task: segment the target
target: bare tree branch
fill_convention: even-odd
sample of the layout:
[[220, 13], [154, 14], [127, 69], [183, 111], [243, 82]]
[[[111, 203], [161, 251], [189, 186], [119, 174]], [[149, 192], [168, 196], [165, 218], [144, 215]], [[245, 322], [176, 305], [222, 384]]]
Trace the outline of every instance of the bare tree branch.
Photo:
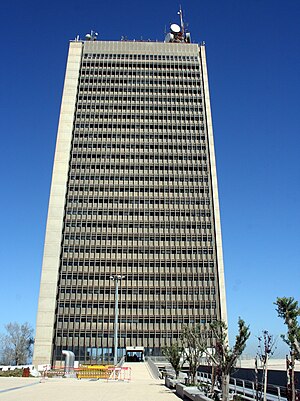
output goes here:
[[201, 356], [206, 352], [207, 347], [207, 343], [199, 324], [194, 326], [184, 326], [181, 336], [181, 342], [185, 353], [186, 359], [189, 364], [190, 375], [191, 383], [195, 384], [197, 369], [199, 365]]
[[1, 343], [1, 363], [9, 365], [19, 365], [26, 364], [28, 360], [32, 355], [33, 335], [33, 330], [31, 326], [27, 323], [21, 324], [15, 322], [5, 325], [6, 333], [1, 336], [0, 345]]
[[222, 400], [228, 401], [229, 397], [229, 379], [231, 370], [233, 369], [235, 365], [237, 360], [244, 350], [246, 346], [246, 343], [250, 335], [249, 326], [246, 326], [245, 322], [239, 317], [238, 325], [239, 329], [234, 346], [230, 349], [227, 338], [227, 326], [225, 322], [221, 321], [212, 322], [211, 327], [214, 337], [216, 341], [214, 355], [207, 354], [208, 358], [212, 361], [221, 373], [222, 377]]

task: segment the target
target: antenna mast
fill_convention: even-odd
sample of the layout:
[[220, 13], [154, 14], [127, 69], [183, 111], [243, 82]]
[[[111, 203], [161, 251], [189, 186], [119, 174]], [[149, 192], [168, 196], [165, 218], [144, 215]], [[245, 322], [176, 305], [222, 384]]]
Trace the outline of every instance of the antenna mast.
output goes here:
[[184, 25], [183, 18], [183, 14], [182, 9], [180, 4], [180, 8], [178, 14], [180, 17], [181, 31], [184, 36]]
[[189, 32], [187, 30], [185, 33], [185, 28], [183, 18], [183, 14], [182, 9], [180, 4], [180, 8], [177, 14], [180, 16], [180, 26], [175, 23], [170, 24], [170, 29], [169, 33], [166, 34], [164, 42], [167, 43], [191, 43], [191, 36]]

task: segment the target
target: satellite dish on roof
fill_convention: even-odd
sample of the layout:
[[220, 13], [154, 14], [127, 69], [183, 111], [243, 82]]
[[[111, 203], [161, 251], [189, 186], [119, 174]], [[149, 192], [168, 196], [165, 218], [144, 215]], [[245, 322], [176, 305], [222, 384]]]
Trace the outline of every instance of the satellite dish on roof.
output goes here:
[[181, 29], [180, 26], [174, 23], [172, 24], [171, 24], [170, 28], [171, 32], [176, 33], [174, 34], [180, 33]]
[[98, 33], [92, 30], [91, 31], [91, 32], [85, 35], [86, 40], [89, 41], [96, 41], [98, 36]]

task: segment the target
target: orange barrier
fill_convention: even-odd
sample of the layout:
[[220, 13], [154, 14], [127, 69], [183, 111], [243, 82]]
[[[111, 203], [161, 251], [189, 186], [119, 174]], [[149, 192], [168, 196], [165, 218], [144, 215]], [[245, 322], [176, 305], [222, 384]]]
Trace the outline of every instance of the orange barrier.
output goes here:
[[94, 365], [95, 366], [92, 365], [88, 366], [82, 367], [78, 369], [76, 375], [78, 379], [90, 378], [101, 379], [107, 379], [109, 378], [111, 366], [107, 366], [99, 365], [98, 366]]
[[[74, 374], [75, 372], [78, 379], [105, 379], [109, 380], [111, 373], [115, 369], [113, 365], [83, 365], [78, 368], [74, 368]], [[47, 376], [50, 377], [64, 376], [65, 372], [63, 367], [53, 367], [51, 370], [47, 371]], [[114, 380], [127, 380], [127, 376], [123, 373], [123, 374], [119, 376], [123, 378]]]

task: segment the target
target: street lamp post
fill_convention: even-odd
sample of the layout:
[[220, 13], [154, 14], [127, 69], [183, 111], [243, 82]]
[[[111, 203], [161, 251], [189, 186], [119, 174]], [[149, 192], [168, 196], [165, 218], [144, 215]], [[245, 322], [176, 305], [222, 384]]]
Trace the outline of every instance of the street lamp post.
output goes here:
[[111, 276], [110, 279], [114, 281], [115, 285], [115, 312], [114, 331], [114, 364], [116, 367], [117, 363], [117, 359], [118, 341], [118, 293], [119, 281], [120, 281], [125, 277], [120, 275], [114, 275], [116, 276]]

